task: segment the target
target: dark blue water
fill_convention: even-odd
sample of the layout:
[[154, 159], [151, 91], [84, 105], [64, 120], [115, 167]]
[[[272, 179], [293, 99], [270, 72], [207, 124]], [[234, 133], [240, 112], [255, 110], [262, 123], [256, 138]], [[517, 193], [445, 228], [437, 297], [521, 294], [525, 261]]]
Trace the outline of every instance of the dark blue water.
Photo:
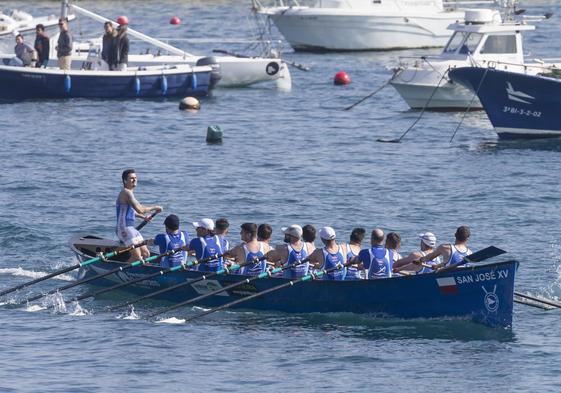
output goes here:
[[[313, 67], [308, 74], [293, 69], [293, 92], [279, 92], [273, 84], [243, 89], [218, 89], [197, 114], [178, 111], [177, 100], [149, 101], [114, 101], [92, 100], [30, 101], [0, 105], [2, 124], [0, 151], [0, 289], [28, 280], [23, 274], [53, 270], [75, 262], [66, 241], [76, 232], [113, 236], [115, 199], [120, 187], [120, 172], [134, 166], [140, 179], [136, 195], [142, 203], [163, 205], [166, 212], [178, 214], [185, 224], [202, 217], [228, 217], [232, 224], [232, 241], [236, 241], [237, 227], [245, 221], [270, 222], [275, 229], [275, 240], [281, 241], [280, 227], [295, 223], [333, 226], [342, 239], [357, 225], [400, 232], [405, 253], [417, 247], [417, 234], [431, 229], [441, 241], [452, 241], [455, 227], [465, 224], [472, 228], [472, 249], [496, 244], [521, 262], [516, 289], [551, 296], [561, 296], [559, 211], [560, 203], [561, 141], [499, 143], [484, 113], [469, 113], [453, 142], [448, 142], [463, 114], [427, 113], [401, 144], [381, 144], [375, 139], [399, 137], [417, 117], [390, 87], [351, 111], [341, 110], [387, 81], [398, 56], [412, 55], [415, 51], [322, 55], [286, 53], [286, 57]], [[385, 320], [346, 315], [293, 315], [253, 312], [221, 312], [189, 324], [155, 324], [142, 318], [152, 309], [145, 305], [136, 309], [137, 321], [104, 310], [111, 300], [81, 302], [82, 312], [32, 312], [8, 307], [1, 310], [0, 392], [291, 391], [503, 391], [560, 391], [561, 337], [558, 331], [561, 317], [558, 311], [547, 312], [516, 306], [512, 331], [499, 331], [463, 321], [419, 321]], [[249, 5], [224, 1], [200, 2], [83, 1], [80, 5], [110, 16], [128, 14], [132, 27], [160, 37], [248, 37], [251, 31]], [[559, 18], [553, 18], [527, 37], [526, 48], [532, 58], [557, 56], [561, 47]], [[20, 6], [35, 14], [58, 12], [58, 2], [3, 2], [6, 8]], [[206, 126], [217, 124], [225, 131], [223, 145], [205, 144]], [[330, 80], [340, 68], [350, 73], [353, 83], [346, 87], [334, 87]], [[142, 231], [148, 238], [162, 230], [163, 214]], [[217, 43], [195, 48], [208, 54], [214, 48], [243, 49], [246, 44], [228, 45]], [[533, 12], [561, 11], [555, 2], [538, 2]], [[72, 26], [76, 36], [96, 26], [83, 19]], [[66, 281], [54, 280], [40, 284], [35, 290], [47, 290]], [[184, 23], [176, 29], [166, 23], [173, 14], [181, 17]], [[196, 309], [176, 310], [176, 318], [192, 315]]]

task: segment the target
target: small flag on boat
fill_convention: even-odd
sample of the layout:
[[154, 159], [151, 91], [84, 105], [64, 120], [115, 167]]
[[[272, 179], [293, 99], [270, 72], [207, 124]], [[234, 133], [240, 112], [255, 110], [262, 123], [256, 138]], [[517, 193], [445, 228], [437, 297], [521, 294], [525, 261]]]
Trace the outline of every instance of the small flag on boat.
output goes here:
[[458, 288], [455, 281], [454, 277], [445, 277], [441, 278], [436, 278], [441, 293], [448, 294], [455, 294], [458, 292]]

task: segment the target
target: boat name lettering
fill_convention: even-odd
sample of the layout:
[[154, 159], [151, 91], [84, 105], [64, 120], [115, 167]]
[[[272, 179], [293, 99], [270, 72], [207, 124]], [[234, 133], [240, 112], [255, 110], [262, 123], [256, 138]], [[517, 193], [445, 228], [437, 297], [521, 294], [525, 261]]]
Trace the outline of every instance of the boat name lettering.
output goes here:
[[28, 74], [21, 74], [21, 77], [24, 78], [38, 79], [42, 79], [42, 75]]
[[543, 112], [537, 111], [526, 110], [522, 109], [508, 106], [504, 106], [503, 111], [503, 113], [507, 113], [516, 114], [523, 116], [534, 117], [538, 118], [541, 117], [542, 113]]
[[491, 281], [491, 280], [504, 279], [508, 278], [508, 270], [498, 270], [497, 272], [493, 271], [484, 273], [471, 274], [467, 275], [463, 275], [455, 277], [457, 284], [467, 284], [476, 282]]

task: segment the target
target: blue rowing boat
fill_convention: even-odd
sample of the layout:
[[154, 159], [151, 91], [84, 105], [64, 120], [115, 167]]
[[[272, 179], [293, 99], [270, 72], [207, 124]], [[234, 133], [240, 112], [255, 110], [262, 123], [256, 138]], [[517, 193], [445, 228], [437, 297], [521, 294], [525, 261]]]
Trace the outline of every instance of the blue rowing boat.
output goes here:
[[[396, 277], [389, 279], [345, 281], [312, 280], [288, 287], [242, 303], [236, 308], [279, 311], [293, 313], [346, 313], [369, 314], [382, 317], [415, 318], [458, 318], [467, 319], [493, 327], [508, 328], [512, 323], [514, 283], [518, 262], [511, 260], [496, 263], [476, 264], [446, 272]], [[173, 303], [181, 302], [240, 281], [243, 276], [232, 274], [217, 276], [161, 294], [156, 299]], [[216, 307], [240, 298], [252, 295], [287, 282], [286, 278], [272, 277], [254, 281], [204, 299], [200, 304], [207, 307]], [[123, 288], [122, 290], [138, 296], [202, 277], [202, 271], [180, 270], [175, 272], [154, 277]], [[71, 247], [80, 261], [88, 260], [100, 252], [109, 252], [121, 247], [118, 243], [94, 236], [76, 236], [70, 240]], [[161, 269], [158, 265], [143, 265], [91, 281], [94, 286], [108, 287], [155, 273]], [[78, 274], [78, 280], [94, 277], [126, 264], [122, 261], [128, 258], [127, 254], [122, 254], [119, 260], [92, 263], [81, 268]]]
[[450, 70], [449, 75], [452, 80], [465, 86], [476, 93], [494, 128], [501, 139], [525, 139], [555, 137], [561, 136], [561, 119], [558, 114], [561, 109], [561, 81], [551, 74], [533, 75], [487, 68], [469, 67], [463, 67]]
[[149, 67], [139, 67], [125, 71], [67, 70], [20, 67], [0, 65], [0, 99], [14, 100], [52, 98], [153, 98], [173, 96], [206, 96], [219, 80], [219, 71], [211, 66], [194, 66], [184, 65]]

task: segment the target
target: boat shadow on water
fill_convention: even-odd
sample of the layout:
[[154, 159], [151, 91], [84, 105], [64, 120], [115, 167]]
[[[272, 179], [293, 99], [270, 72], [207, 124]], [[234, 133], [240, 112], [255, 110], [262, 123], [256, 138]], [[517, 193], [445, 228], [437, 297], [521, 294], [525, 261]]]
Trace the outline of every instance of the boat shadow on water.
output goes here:
[[527, 150], [542, 151], [561, 152], [561, 138], [543, 138], [545, 139], [522, 140], [506, 140], [486, 141], [479, 144], [477, 149], [483, 152], [489, 152], [493, 153], [505, 150]]

